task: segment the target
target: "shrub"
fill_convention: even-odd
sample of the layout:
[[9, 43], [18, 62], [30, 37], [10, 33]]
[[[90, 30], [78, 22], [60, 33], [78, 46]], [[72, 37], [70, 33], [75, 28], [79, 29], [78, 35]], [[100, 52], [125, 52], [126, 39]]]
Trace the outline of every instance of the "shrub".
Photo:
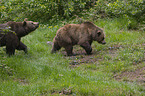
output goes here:
[[1, 1], [0, 4], [0, 14], [1, 22], [4, 21], [14, 20], [15, 21], [22, 20], [27, 17], [28, 18], [35, 21], [35, 20], [43, 22], [43, 23], [47, 21], [47, 22], [51, 20], [50, 19], [53, 21], [58, 21], [58, 19], [68, 19], [74, 15], [76, 15], [80, 14], [83, 9], [88, 9], [92, 4], [95, 0], [87, 0], [83, 1], [77, 0], [7, 0], [7, 2], [5, 1]]
[[95, 8], [97, 14], [101, 14], [100, 13], [102, 14], [101, 17], [108, 16], [106, 17], [112, 18], [117, 17], [121, 17], [123, 16], [124, 18], [128, 18], [128, 28], [131, 29], [136, 29], [139, 23], [143, 24], [144, 22], [145, 24], [145, 1], [143, 0], [111, 0], [113, 1], [109, 0], [98, 0], [97, 3], [94, 8]]
[[34, 21], [38, 21], [42, 23], [53, 24], [60, 20], [64, 20], [64, 19], [68, 20], [76, 18], [80, 18], [94, 21], [95, 20], [96, 20], [99, 18], [113, 18], [123, 17], [126, 19], [128, 19], [128, 29], [137, 29], [140, 25], [145, 23], [145, 1], [143, 0], [6, 0], [2, 0], [0, 3], [0, 22], [8, 21], [12, 20], [17, 21], [21, 21], [26, 17]]

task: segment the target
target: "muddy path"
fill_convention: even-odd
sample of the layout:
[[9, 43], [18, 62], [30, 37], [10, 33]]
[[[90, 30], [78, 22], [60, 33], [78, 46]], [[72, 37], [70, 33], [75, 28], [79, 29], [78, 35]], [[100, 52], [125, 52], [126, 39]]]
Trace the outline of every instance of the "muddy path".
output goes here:
[[[71, 57], [66, 56], [66, 53], [64, 49], [63, 48], [60, 52], [60, 54], [63, 54], [65, 58], [69, 59], [70, 63], [69, 63], [71, 68], [74, 68], [79, 66], [83, 64], [89, 64], [100, 63], [98, 62], [103, 60], [102, 55], [101, 56], [102, 51], [93, 50], [91, 55], [86, 55], [86, 54], [85, 50], [78, 46], [74, 46], [73, 51], [75, 55], [76, 56], [69, 56]], [[119, 72], [119, 75], [117, 72], [117, 74], [115, 73], [112, 78], [116, 79], [114, 80], [122, 81], [133, 82], [137, 82], [137, 83], [142, 85], [145, 86], [145, 66], [137, 68], [135, 70], [131, 71], [128, 70], [123, 72]], [[116, 51], [122, 46], [114, 45], [113, 47], [109, 47], [106, 49], [104, 50], [107, 51], [107, 55], [108, 54], [112, 57], [114, 57], [118, 55], [117, 53], [116, 55]], [[145, 63], [145, 52], [144, 55], [144, 59], [142, 63], [139, 64]]]

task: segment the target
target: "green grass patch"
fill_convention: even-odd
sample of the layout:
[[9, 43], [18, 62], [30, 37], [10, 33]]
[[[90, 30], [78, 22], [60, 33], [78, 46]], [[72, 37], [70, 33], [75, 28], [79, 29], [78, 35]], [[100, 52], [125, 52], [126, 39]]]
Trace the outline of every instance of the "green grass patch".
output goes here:
[[[141, 96], [145, 95], [144, 91], [143, 86], [138, 85], [136, 82], [132, 82], [118, 81], [113, 78], [114, 73], [120, 73], [129, 70], [133, 70], [137, 65], [141, 67], [145, 66], [144, 55], [145, 33], [137, 31], [128, 31], [126, 27], [126, 20], [121, 18], [116, 19], [104, 20], [100, 20], [95, 24], [104, 29], [106, 35], [106, 39], [107, 45], [101, 45], [96, 42], [93, 42], [92, 46], [96, 54], [90, 55], [89, 58], [94, 60], [94, 62], [85, 63], [81, 64], [81, 63], [76, 67], [71, 67], [70, 62], [71, 62], [70, 58], [66, 58], [61, 52], [63, 51], [58, 52], [55, 54], [50, 54], [51, 46], [47, 45], [47, 41], [52, 41], [55, 35], [56, 31], [64, 24], [60, 24], [55, 26], [41, 26], [39, 29], [25, 37], [21, 40], [28, 46], [28, 54], [26, 54], [22, 51], [16, 51], [16, 54], [14, 56], [8, 57], [1, 47], [0, 56], [0, 95], [4, 96], [8, 96], [10, 95], [14, 96], [19, 95], [37, 96], [44, 95], [48, 96], [51, 95], [60, 95], [64, 89], [69, 89], [73, 92], [67, 93], [76, 96], [125, 96], [133, 95], [134, 96]], [[72, 60], [81, 60], [81, 58], [77, 58]]]

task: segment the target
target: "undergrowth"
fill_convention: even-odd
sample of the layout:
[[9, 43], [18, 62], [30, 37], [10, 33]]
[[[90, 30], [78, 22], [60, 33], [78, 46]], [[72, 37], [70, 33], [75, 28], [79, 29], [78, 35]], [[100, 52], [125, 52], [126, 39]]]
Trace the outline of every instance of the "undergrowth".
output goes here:
[[[50, 54], [51, 46], [46, 43], [48, 41], [52, 41], [55, 35], [57, 30], [65, 24], [68, 23], [79, 23], [76, 21], [65, 21], [54, 26], [46, 25], [41, 25], [39, 29], [25, 37], [21, 39], [28, 47], [28, 54], [26, 54], [22, 51], [16, 51], [16, 54], [14, 56], [8, 57], [3, 49], [4, 47], [0, 49], [0, 95], [4, 96], [8, 96], [10, 95], [14, 96], [19, 95], [34, 95], [38, 96], [43, 95], [58, 95], [62, 94], [66, 95], [83, 96], [103, 96], [101, 95], [110, 96], [141, 96], [145, 95], [143, 86], [139, 85], [135, 82], [116, 81], [113, 77], [114, 73], [120, 73], [129, 70], [133, 70], [137, 65], [141, 67], [145, 66], [144, 55], [145, 33], [133, 30], [127, 30], [127, 26], [126, 21], [122, 18], [118, 18], [114, 19], [101, 19], [94, 23], [105, 30], [106, 38], [107, 45], [101, 45], [93, 41], [92, 48], [97, 53], [92, 55], [95, 57], [87, 56], [96, 61], [87, 63], [80, 64], [76, 67], [72, 67], [70, 64], [72, 57], [67, 57], [62, 54], [63, 48], [55, 54]], [[77, 57], [81, 56], [79, 54], [74, 58], [78, 58], [77, 61], [82, 59]]]

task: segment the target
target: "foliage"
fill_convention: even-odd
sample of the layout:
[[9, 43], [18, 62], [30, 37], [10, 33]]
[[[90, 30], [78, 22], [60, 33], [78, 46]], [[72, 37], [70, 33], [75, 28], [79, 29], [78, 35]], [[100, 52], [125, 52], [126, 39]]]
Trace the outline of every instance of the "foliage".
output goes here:
[[140, 24], [144, 24], [145, 22], [145, 1], [143, 0], [6, 0], [8, 1], [2, 0], [0, 3], [0, 18], [1, 18], [0, 22], [3, 22], [11, 20], [17, 21], [21, 21], [25, 18], [29, 18], [30, 20], [37, 21], [42, 22], [40, 23], [54, 24], [54, 22], [59, 22], [57, 21], [66, 19], [68, 20], [73, 19], [78, 17], [86, 20], [88, 17], [89, 21], [91, 17], [92, 18], [92, 21], [96, 20], [99, 18], [110, 17], [108, 18], [120, 17], [120, 16], [124, 17], [128, 19], [128, 29], [137, 29]]
[[22, 20], [27, 17], [28, 18], [35, 21], [35, 20], [43, 22], [43, 23], [50, 20], [54, 21], [55, 22], [59, 20], [57, 19], [67, 19], [73, 16], [74, 15], [78, 15], [82, 10], [86, 8], [86, 9], [91, 6], [93, 6], [89, 4], [95, 0], [84, 0], [86, 1], [80, 0], [82, 1], [78, 0], [9, 0], [6, 2], [4, 0], [0, 2], [0, 13], [1, 21], [6, 21], [13, 20], [15, 21]]
[[0, 27], [0, 39], [5, 35], [3, 34], [8, 34], [6, 33], [11, 32], [16, 35], [16, 33], [14, 31], [10, 30], [12, 28], [4, 24], [3, 23]]
[[1, 34], [2, 34], [10, 32], [15, 32], [10, 30], [12, 28], [8, 26], [3, 26], [5, 27], [0, 27], [0, 30]]
[[[101, 17], [107, 17], [111, 18], [118, 17], [122, 17], [120, 16], [127, 18], [128, 20], [128, 28], [131, 29], [137, 29], [137, 28], [140, 22], [142, 24], [144, 23], [145, 25], [145, 1], [143, 0], [98, 0], [98, 1], [94, 8], [95, 8], [96, 12], [96, 14], [97, 14]], [[100, 14], [102, 15], [99, 15]]]

